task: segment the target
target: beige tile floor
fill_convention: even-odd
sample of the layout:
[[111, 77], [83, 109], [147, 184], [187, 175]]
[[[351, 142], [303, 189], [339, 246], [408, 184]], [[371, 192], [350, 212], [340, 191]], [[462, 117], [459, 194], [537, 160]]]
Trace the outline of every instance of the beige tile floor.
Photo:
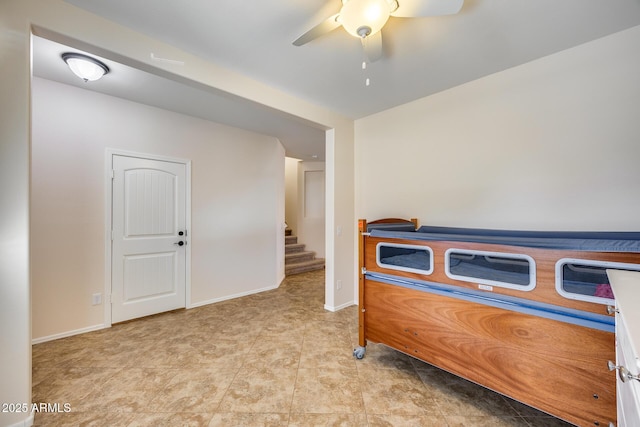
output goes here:
[[70, 413], [36, 413], [36, 426], [421, 426], [455, 427], [464, 426], [568, 426], [563, 422], [380, 345], [368, 344], [365, 359], [355, 360], [351, 351], [357, 343], [357, 309], [353, 307], [334, 313], [324, 311], [324, 271], [291, 276], [276, 290], [204, 307], [167, 313], [116, 325], [111, 328], [33, 346], [33, 402], [70, 403]]

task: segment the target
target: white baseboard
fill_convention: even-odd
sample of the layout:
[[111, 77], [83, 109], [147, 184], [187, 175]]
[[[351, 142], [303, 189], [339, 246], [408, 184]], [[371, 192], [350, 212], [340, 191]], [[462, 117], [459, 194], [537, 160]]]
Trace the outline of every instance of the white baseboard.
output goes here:
[[208, 305], [220, 302], [234, 299], [246, 296], [260, 293], [278, 288], [280, 286], [274, 286], [270, 287], [267, 287], [241, 293], [231, 295], [223, 297], [198, 302], [190, 304], [187, 308], [190, 309]]
[[353, 301], [340, 305], [336, 307], [327, 305], [327, 304], [324, 305], [324, 309], [332, 312], [336, 312], [343, 309], [358, 304], [354, 301]]
[[33, 426], [34, 422], [34, 415], [32, 412], [30, 416], [25, 419], [17, 423], [10, 425], [6, 427], [29, 427]]
[[36, 338], [32, 339], [32, 345], [42, 343], [72, 336], [82, 334], [107, 328], [104, 324], [99, 324], [101, 325], [96, 325], [88, 327], [61, 333], [43, 337]]
[[[36, 338], [32, 339], [32, 344], [37, 344], [46, 342], [81, 334], [111, 327], [102, 324], [84, 328], [65, 332], [48, 336]], [[190, 309], [208, 305], [224, 301], [238, 298], [271, 290], [276, 289], [280, 286], [278, 285], [275, 286], [262, 288], [254, 290], [213, 299], [190, 304], [185, 308]]]

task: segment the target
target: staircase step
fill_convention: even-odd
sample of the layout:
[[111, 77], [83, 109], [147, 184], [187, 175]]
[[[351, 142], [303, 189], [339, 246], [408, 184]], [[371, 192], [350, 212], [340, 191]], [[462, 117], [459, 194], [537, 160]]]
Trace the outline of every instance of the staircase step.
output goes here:
[[288, 235], [286, 236], [285, 237], [285, 244], [296, 244], [297, 242], [297, 236], [292, 235]]
[[311, 251], [300, 251], [302, 252], [297, 252], [289, 254], [285, 254], [285, 266], [289, 264], [296, 263], [313, 260], [315, 257], [315, 252]]
[[305, 245], [306, 244], [295, 243], [297, 244], [289, 244], [285, 245], [285, 254], [288, 254], [300, 252], [304, 251]]
[[305, 272], [319, 270], [324, 269], [325, 265], [325, 259], [313, 259], [313, 260], [290, 264], [285, 266], [285, 275], [290, 275], [297, 274]]
[[298, 243], [297, 236], [293, 235], [290, 229], [285, 229], [285, 275], [290, 275], [323, 269], [325, 268], [325, 260], [315, 258], [315, 252], [311, 251], [305, 251], [306, 244]]
[[292, 234], [292, 230], [287, 228], [286, 230], [285, 228], [285, 236], [293, 235]]

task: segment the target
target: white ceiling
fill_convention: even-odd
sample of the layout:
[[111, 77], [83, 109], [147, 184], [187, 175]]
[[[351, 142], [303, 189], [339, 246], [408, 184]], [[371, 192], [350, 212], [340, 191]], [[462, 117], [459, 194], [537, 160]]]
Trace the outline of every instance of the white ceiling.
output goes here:
[[[384, 57], [362, 70], [363, 53], [360, 42], [340, 28], [301, 47], [292, 46], [292, 42], [311, 27], [340, 10], [341, 0], [191, 0], [184, 2], [168, 0], [64, 0], [67, 2], [308, 101], [356, 119], [435, 93], [640, 24], [640, 0], [466, 0], [459, 15], [419, 18], [391, 18], [383, 30]], [[162, 88], [164, 96], [158, 97], [157, 86], [150, 85], [149, 94], [133, 95], [131, 85], [113, 93], [119, 96], [198, 116], [187, 108], [194, 103], [208, 105], [208, 119], [279, 137], [290, 156], [309, 159], [312, 154], [323, 156], [324, 132], [301, 123], [293, 118], [209, 90], [173, 83]], [[49, 69], [60, 57], [46, 63], [38, 58], [48, 49], [34, 47], [34, 73], [55, 80], [65, 79], [62, 67], [55, 73]], [[48, 46], [51, 58], [55, 57], [52, 46]], [[370, 78], [371, 85], [365, 86], [365, 78]], [[73, 84], [90, 88], [80, 81]], [[148, 75], [140, 78], [161, 79]]]
[[[287, 156], [309, 161], [324, 161], [325, 130], [313, 127], [285, 114], [213, 89], [176, 81], [130, 67], [95, 54], [67, 46], [47, 39], [35, 36], [33, 40], [33, 72], [35, 76], [153, 106], [278, 138], [285, 148]], [[63, 52], [74, 52], [89, 53], [109, 66], [110, 71], [107, 76], [97, 81], [85, 83], [74, 75], [60, 57]]]

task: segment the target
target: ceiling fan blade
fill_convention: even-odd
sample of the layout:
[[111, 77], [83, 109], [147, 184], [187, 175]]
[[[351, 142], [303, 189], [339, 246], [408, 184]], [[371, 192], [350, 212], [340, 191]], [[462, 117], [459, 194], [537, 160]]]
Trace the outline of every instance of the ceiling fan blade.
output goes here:
[[397, 0], [399, 7], [391, 13], [391, 16], [398, 17], [421, 17], [434, 16], [449, 15], [458, 13], [462, 7], [464, 0]]
[[293, 42], [293, 45], [300, 46], [305, 44], [334, 30], [342, 25], [338, 20], [339, 13], [328, 18], [308, 31]]
[[362, 43], [364, 50], [366, 56], [369, 63], [374, 62], [378, 60], [382, 57], [383, 52], [382, 41], [382, 33], [383, 32], [379, 31], [373, 35], [362, 38]]

